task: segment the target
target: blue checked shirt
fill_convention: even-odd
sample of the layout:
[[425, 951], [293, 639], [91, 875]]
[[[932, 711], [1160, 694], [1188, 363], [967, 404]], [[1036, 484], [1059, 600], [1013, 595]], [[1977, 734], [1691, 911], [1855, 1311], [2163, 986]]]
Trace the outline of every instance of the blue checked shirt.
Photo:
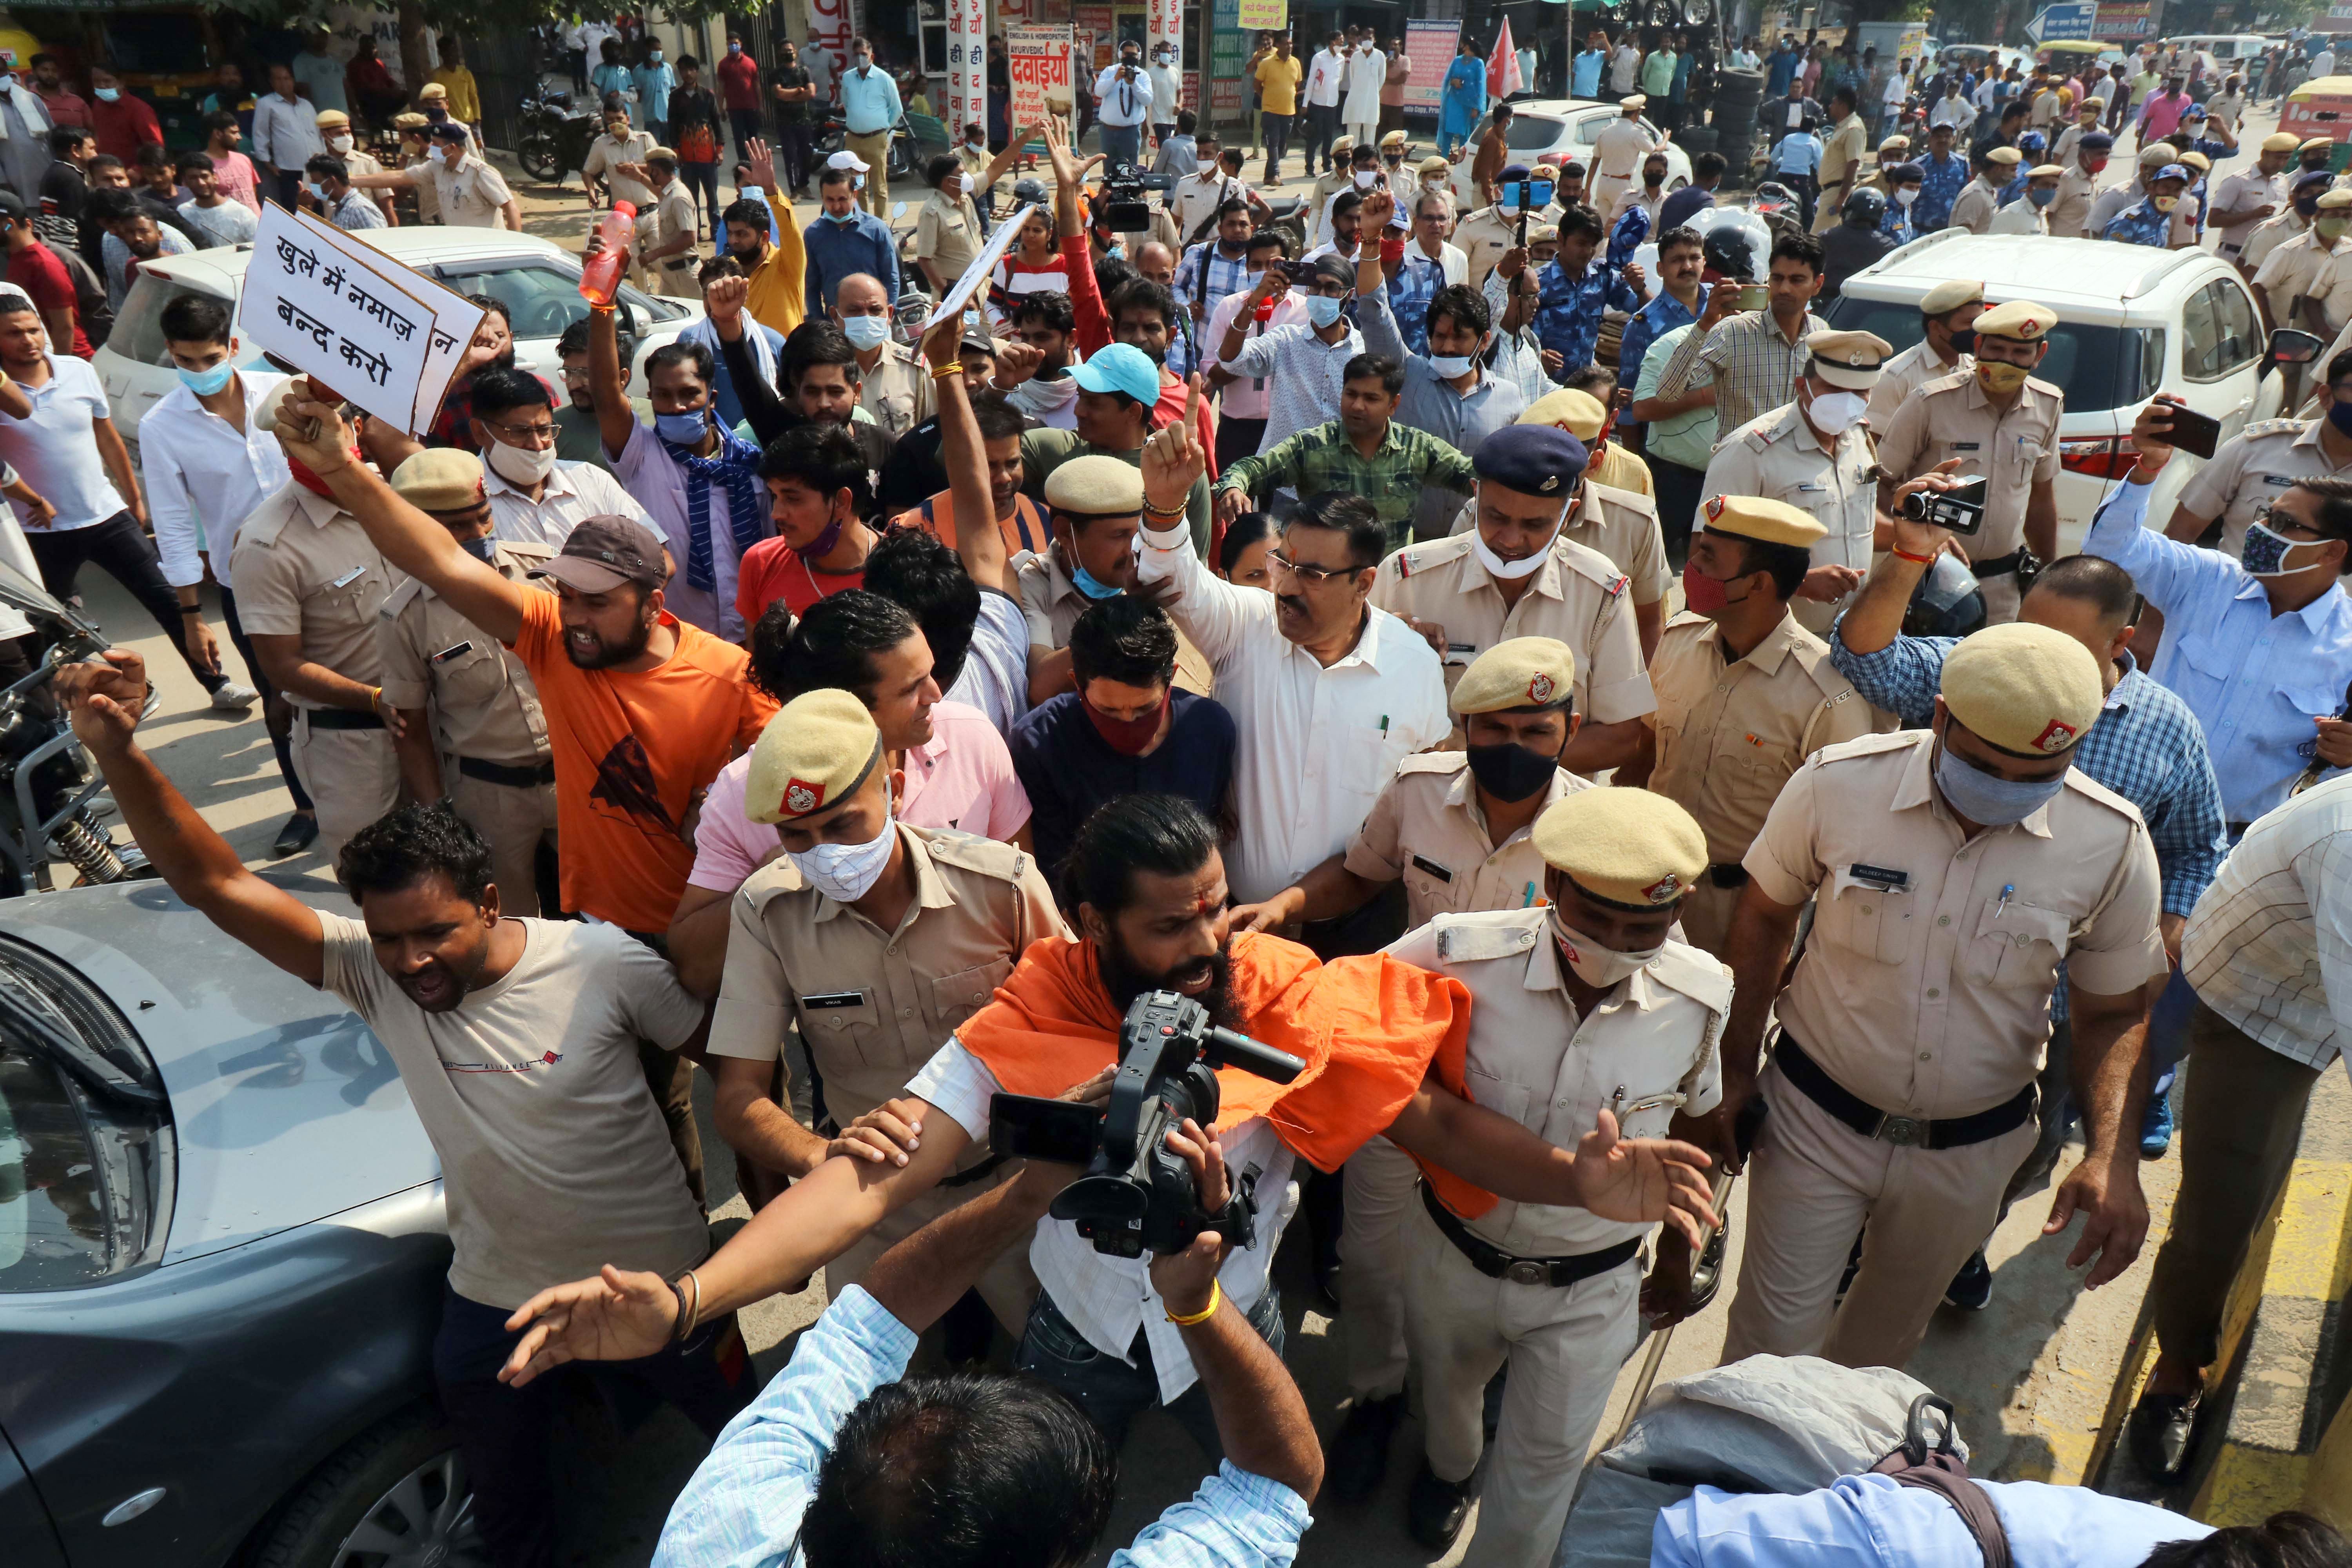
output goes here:
[[1571, 279], [1557, 258], [1541, 271], [1536, 324], [1541, 348], [1560, 353], [1563, 363], [1562, 377], [1591, 364], [1604, 310], [1611, 308], [1631, 312], [1643, 308], [1643, 297], [1623, 280], [1621, 271], [1596, 258], [1581, 276]]
[[[1622, 389], [1631, 390], [1638, 380], [1645, 355], [1657, 338], [1696, 321], [1696, 314], [1663, 288], [1657, 297], [1635, 313], [1624, 328], [1619, 356], [1618, 384]], [[1700, 284], [1697, 296], [1699, 310], [1704, 310], [1709, 290], [1707, 285]]]
[[[833, 1436], [850, 1412], [873, 1391], [903, 1376], [918, 1337], [861, 1288], [851, 1287], [801, 1339], [791, 1362], [752, 1404], [730, 1421], [673, 1507], [653, 1559], [654, 1568], [783, 1568], [799, 1561], [798, 1533]], [[1226, 1463], [1188, 1500], [1171, 1506], [1128, 1547], [1110, 1555], [1112, 1568], [1287, 1568], [1311, 1520], [1306, 1501], [1284, 1485]]]
[[1206, 326], [1218, 303], [1230, 295], [1244, 291], [1256, 281], [1247, 266], [1246, 254], [1230, 259], [1222, 255], [1213, 240], [1206, 240], [1187, 248], [1174, 276], [1172, 289], [1180, 309], [1189, 318], [1190, 307], [1198, 302], [1201, 318], [1187, 331], [1181, 322], [1171, 335], [1165, 366], [1181, 377], [1198, 365], [1199, 352], [1193, 340]]
[[2168, 539], [2144, 526], [2151, 486], [2119, 484], [2095, 517], [2083, 551], [2125, 567], [2148, 602], [2165, 615], [2166, 633], [2149, 674], [2180, 697], [2202, 727], [2229, 825], [2249, 824], [2284, 802], [2292, 784], [2315, 753], [2315, 719], [2342, 713], [2352, 672], [2352, 601], [2340, 589], [2328, 591], [2299, 611], [2273, 616], [2263, 584], [2229, 556]]
[[1426, 310], [1433, 293], [1445, 285], [1444, 258], [1432, 258], [1416, 245], [1408, 244], [1398, 274], [1388, 282], [1388, 301], [1398, 334], [1410, 355], [1420, 355], [1427, 353]]
[[1931, 155], [1920, 160], [1924, 173], [1921, 192], [1913, 207], [1913, 221], [1920, 235], [1939, 231], [1948, 225], [1954, 202], [1969, 179], [1968, 161], [1955, 153], [1940, 163]]

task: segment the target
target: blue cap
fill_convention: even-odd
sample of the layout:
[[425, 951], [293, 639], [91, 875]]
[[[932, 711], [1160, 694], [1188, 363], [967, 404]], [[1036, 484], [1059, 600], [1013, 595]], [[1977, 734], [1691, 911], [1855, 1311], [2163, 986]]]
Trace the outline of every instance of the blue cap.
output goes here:
[[1924, 183], [1925, 166], [1917, 162], [1906, 161], [1889, 165], [1884, 172], [1886, 178], [1893, 183]]
[[2111, 134], [2103, 132], [2088, 133], [2080, 138], [2077, 144], [2078, 150], [2101, 151], [2112, 150], [2115, 139]]
[[1531, 177], [1530, 168], [1523, 163], [1512, 163], [1503, 169], [1497, 178], [1502, 181], [1524, 180]]
[[2179, 117], [2182, 121], [2192, 119], [2209, 119], [2209, 111], [2201, 105], [2192, 103], [2183, 109]]
[[2326, 187], [2333, 184], [2336, 176], [2331, 171], [2325, 169], [2316, 169], [2305, 172], [2297, 176], [2291, 187], [2291, 192], [2299, 193], [2308, 187]]
[[1142, 351], [1126, 343], [1113, 343], [1095, 352], [1082, 363], [1070, 369], [1071, 377], [1081, 390], [1097, 393], [1122, 393], [1149, 407], [1156, 404], [1160, 395], [1160, 369]]
[[2021, 152], [2027, 151], [2040, 152], [2047, 146], [2046, 138], [2039, 132], [2029, 132], [2019, 138], [2018, 146]]
[[2191, 172], [2185, 164], [2174, 163], [2163, 165], [2148, 176], [2151, 181], [2175, 177], [2188, 184], [2195, 178]]
[[1591, 458], [1586, 446], [1566, 430], [1554, 426], [1516, 425], [1503, 427], [1486, 437], [1474, 453], [1474, 467], [1478, 478], [1528, 495], [1567, 496], [1585, 471]]

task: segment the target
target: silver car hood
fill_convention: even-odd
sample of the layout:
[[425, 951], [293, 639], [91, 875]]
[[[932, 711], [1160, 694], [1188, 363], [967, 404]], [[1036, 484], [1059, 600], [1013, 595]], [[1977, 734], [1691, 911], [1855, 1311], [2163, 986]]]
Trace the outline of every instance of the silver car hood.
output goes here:
[[[178, 1148], [176, 1194], [163, 1260], [165, 1266], [256, 1240], [437, 1179], [439, 1166], [387, 1050], [341, 1001], [277, 969], [185, 905], [159, 880], [60, 891], [0, 901], [0, 931], [42, 949], [104, 993], [134, 1028], [159, 1068], [171, 1099]], [[289, 889], [317, 908], [342, 912], [351, 905], [338, 891]]]

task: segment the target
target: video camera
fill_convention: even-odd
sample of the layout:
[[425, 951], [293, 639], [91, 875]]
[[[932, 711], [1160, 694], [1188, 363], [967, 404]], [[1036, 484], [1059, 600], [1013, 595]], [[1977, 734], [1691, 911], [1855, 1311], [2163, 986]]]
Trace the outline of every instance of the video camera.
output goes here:
[[1146, 173], [1138, 165], [1125, 161], [1107, 165], [1098, 198], [1104, 226], [1113, 233], [1135, 233], [1150, 228], [1152, 213], [1144, 193], [1167, 190], [1171, 183], [1168, 175]]
[[1085, 1173], [1055, 1197], [1049, 1212], [1074, 1224], [1100, 1254], [1128, 1258], [1181, 1251], [1202, 1231], [1214, 1231], [1237, 1247], [1251, 1244], [1256, 1206], [1251, 1182], [1236, 1175], [1228, 1205], [1214, 1214], [1203, 1211], [1189, 1165], [1166, 1146], [1165, 1133], [1188, 1117], [1205, 1129], [1213, 1123], [1221, 1104], [1215, 1068], [1230, 1065], [1280, 1083], [1292, 1082], [1306, 1067], [1299, 1058], [1212, 1024], [1205, 1007], [1171, 991], [1145, 994], [1129, 1006], [1122, 1025], [1119, 1064], [1107, 1110], [1064, 1100], [998, 1093], [991, 1100], [990, 1144], [993, 1154], [1085, 1165]]
[[1958, 534], [1974, 534], [1980, 529], [1989, 487], [1989, 480], [1980, 475], [1949, 489], [1915, 491], [1901, 498], [1894, 514], [1908, 521], [1927, 522]]

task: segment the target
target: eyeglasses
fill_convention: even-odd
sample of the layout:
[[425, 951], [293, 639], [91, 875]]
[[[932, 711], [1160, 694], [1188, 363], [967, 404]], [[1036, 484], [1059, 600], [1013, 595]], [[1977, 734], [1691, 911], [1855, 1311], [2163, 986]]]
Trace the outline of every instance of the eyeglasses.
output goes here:
[[485, 426], [510, 445], [543, 447], [552, 446], [558, 435], [552, 423], [516, 426], [485, 421]]
[[1335, 577], [1350, 576], [1361, 569], [1354, 566], [1332, 567], [1310, 563], [1297, 563], [1278, 552], [1270, 552], [1265, 558], [1268, 567], [1297, 579], [1310, 586], [1318, 586]]
[[2319, 530], [2278, 509], [2274, 503], [2266, 502], [2258, 506], [2252, 516], [2252, 521], [2278, 533], [2293, 531], [2309, 535], [2315, 539], [2326, 538]]

